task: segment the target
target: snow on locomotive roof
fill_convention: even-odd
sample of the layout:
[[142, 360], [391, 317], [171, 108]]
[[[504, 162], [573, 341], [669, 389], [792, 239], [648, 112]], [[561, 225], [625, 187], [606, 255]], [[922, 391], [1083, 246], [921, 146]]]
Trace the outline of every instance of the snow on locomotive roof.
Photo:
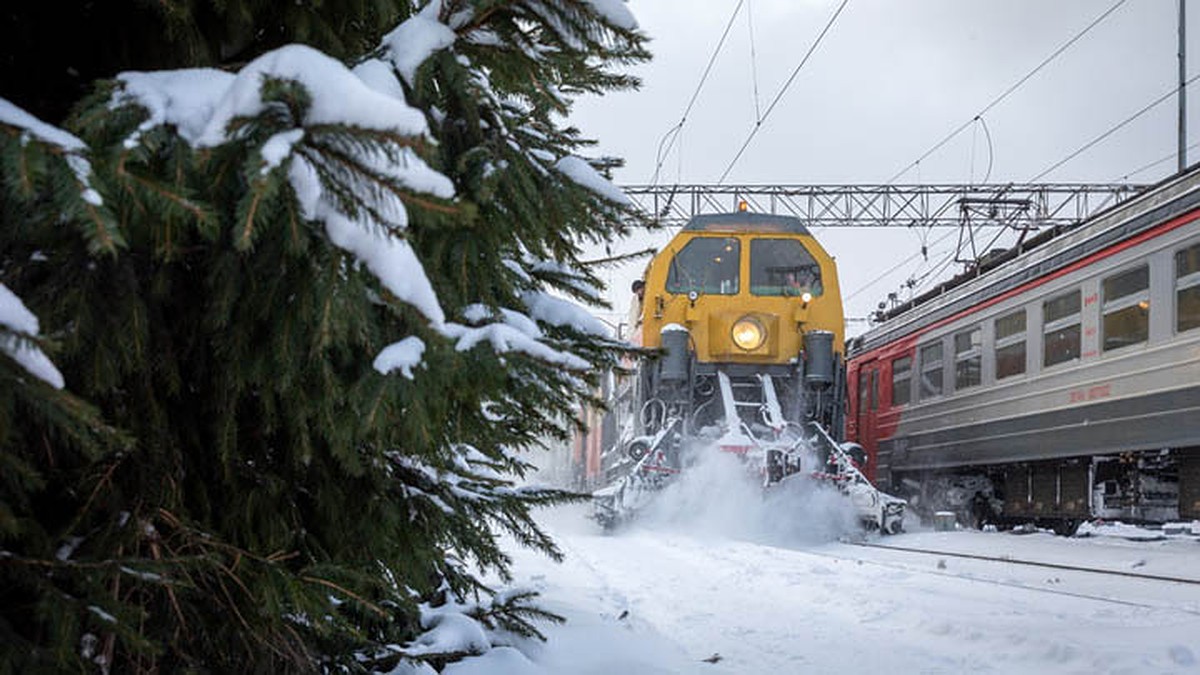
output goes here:
[[695, 216], [683, 227], [683, 231], [736, 232], [769, 232], [808, 235], [809, 231], [798, 218], [792, 216], [739, 212], [723, 214], [708, 214]]

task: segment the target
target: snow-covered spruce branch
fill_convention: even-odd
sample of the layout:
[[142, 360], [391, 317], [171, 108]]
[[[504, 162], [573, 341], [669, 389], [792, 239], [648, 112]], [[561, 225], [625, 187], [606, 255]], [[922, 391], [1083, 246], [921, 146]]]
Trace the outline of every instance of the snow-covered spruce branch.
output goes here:
[[[75, 222], [88, 241], [91, 252], [112, 254], [125, 245], [124, 234], [107, 208], [101, 192], [97, 189], [88, 147], [81, 139], [62, 129], [43, 122], [8, 100], [0, 97], [0, 153], [17, 155], [17, 161], [5, 164], [17, 168], [17, 175], [8, 177], [4, 182], [8, 193], [20, 200], [29, 200], [37, 194], [37, 186], [48, 182], [52, 192], [62, 197], [55, 203], [61, 210], [59, 218]], [[43, 166], [43, 158], [29, 153], [35, 149], [61, 166], [53, 168]]]

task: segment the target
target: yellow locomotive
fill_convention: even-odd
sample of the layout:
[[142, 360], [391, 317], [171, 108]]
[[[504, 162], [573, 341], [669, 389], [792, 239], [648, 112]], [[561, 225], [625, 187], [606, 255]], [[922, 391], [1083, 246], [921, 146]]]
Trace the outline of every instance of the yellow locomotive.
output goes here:
[[694, 338], [696, 358], [703, 363], [786, 364], [793, 362], [804, 348], [803, 334], [811, 329], [832, 332], [834, 350], [841, 352], [844, 322], [835, 263], [797, 218], [743, 213], [697, 216], [655, 257], [646, 269], [641, 324], [644, 347], [660, 347], [663, 326], [673, 323], [687, 327]]
[[695, 216], [649, 264], [639, 284], [641, 306], [634, 320], [633, 342], [654, 350], [655, 357], [643, 359], [611, 405], [616, 421], [605, 425], [612, 437], [604, 441], [614, 459], [606, 469], [617, 480], [595, 493], [596, 519], [611, 525], [637, 510], [644, 498], [686, 468], [697, 453], [722, 451], [737, 454], [770, 485], [800, 472], [834, 478], [846, 492], [858, 492], [865, 521], [886, 530], [898, 529], [903, 503], [877, 493], [859, 470], [863, 457], [859, 449], [841, 444], [845, 407], [844, 320], [835, 262], [797, 218], [742, 212]]

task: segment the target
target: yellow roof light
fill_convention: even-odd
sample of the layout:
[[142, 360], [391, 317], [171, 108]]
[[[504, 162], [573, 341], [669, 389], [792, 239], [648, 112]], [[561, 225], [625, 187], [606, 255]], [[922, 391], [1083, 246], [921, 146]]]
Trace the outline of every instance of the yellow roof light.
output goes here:
[[748, 203], [744, 200], [739, 200], [738, 205], [738, 212], [746, 212], [748, 209]]

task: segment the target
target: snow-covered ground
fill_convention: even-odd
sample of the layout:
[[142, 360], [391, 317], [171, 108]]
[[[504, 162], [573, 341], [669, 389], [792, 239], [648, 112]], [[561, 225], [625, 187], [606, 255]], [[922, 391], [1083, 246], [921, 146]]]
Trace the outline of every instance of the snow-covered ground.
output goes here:
[[541, 590], [544, 606], [568, 617], [567, 625], [547, 627], [549, 642], [518, 645], [533, 662], [514, 658], [511, 669], [485, 657], [476, 668], [468, 661], [453, 673], [552, 673], [556, 674], [729, 673], [1200, 673], [1200, 586], [948, 556], [962, 553], [1200, 580], [1200, 537], [1188, 534], [1135, 541], [1124, 537], [1137, 530], [1101, 527], [1088, 537], [1064, 538], [1045, 533], [1024, 534], [968, 531], [936, 532], [916, 526], [908, 533], [866, 542], [944, 552], [934, 555], [859, 546], [839, 532], [837, 506], [811, 494], [791, 503], [729, 493], [710, 484], [675, 496], [640, 523], [616, 534], [603, 534], [583, 505], [543, 512], [540, 520], [553, 532], [567, 556], [561, 565], [524, 551], [515, 551], [517, 582]]

